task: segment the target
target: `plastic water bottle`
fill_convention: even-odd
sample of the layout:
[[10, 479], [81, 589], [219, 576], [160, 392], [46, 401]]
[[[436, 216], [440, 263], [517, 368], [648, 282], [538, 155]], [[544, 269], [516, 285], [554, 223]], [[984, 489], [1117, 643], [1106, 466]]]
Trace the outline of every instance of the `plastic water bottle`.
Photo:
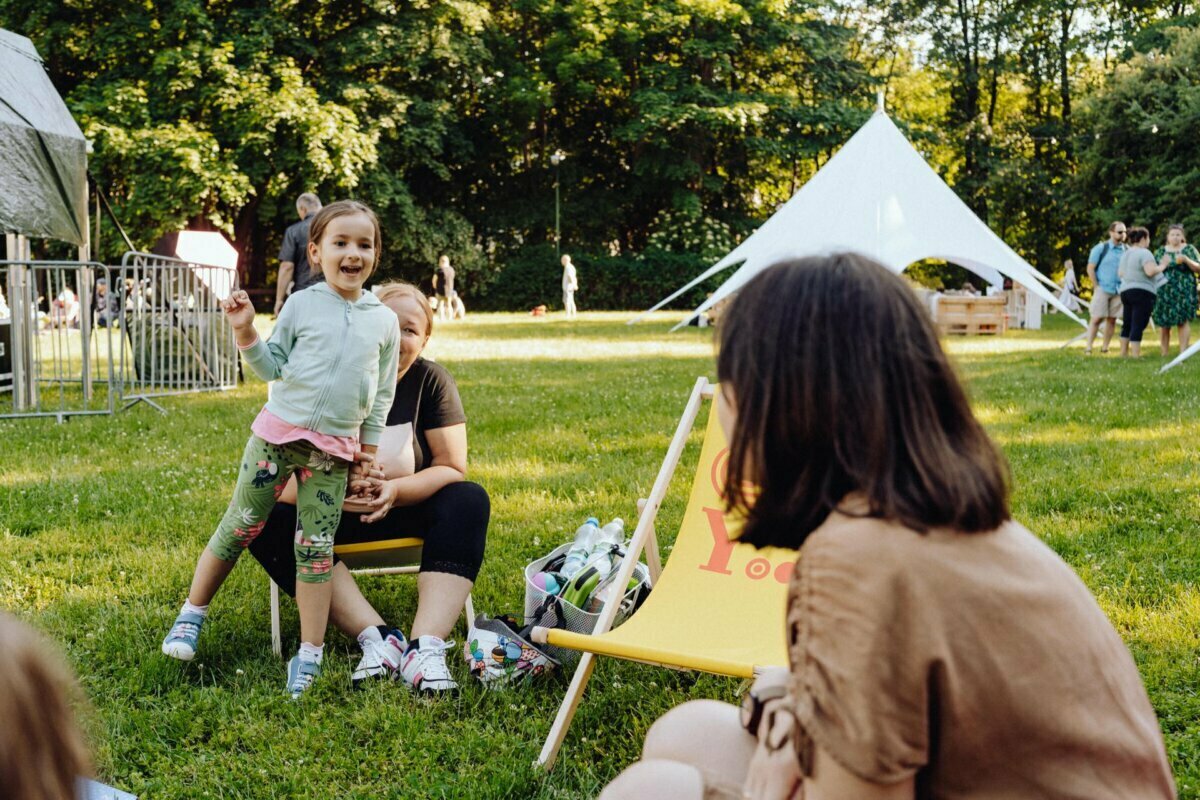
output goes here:
[[599, 521], [595, 518], [589, 517], [585, 523], [577, 529], [573, 542], [566, 555], [564, 563], [560, 571], [565, 578], [570, 578], [580, 571], [587, 562], [596, 540], [600, 536]]
[[588, 563], [597, 567], [600, 574], [605, 577], [611, 572], [615, 565], [612, 554], [614, 545], [619, 546], [625, 542], [624, 529], [624, 521], [620, 518], [615, 518], [601, 529], [593, 544], [589, 554]]

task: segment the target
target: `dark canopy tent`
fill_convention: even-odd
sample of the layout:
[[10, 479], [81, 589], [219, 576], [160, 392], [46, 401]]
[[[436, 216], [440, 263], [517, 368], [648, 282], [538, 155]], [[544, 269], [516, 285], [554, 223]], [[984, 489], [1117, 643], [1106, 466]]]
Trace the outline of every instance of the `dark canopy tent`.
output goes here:
[[87, 141], [45, 72], [41, 58], [28, 38], [0, 29], [0, 232], [60, 240], [84, 247], [87, 243]]

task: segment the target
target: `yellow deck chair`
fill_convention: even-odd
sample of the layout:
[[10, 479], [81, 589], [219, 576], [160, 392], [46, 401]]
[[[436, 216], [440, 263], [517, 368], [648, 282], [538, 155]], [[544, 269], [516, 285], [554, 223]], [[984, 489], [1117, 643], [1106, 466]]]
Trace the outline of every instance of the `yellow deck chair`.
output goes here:
[[[354, 575], [373, 575], [410, 574], [419, 572], [423, 543], [422, 539], [414, 537], [335, 545], [334, 551]], [[280, 590], [276, 583], [270, 579], [272, 642], [273, 653], [282, 655], [280, 612]], [[465, 608], [468, 627], [475, 618], [472, 597], [468, 595]]]
[[727, 449], [716, 411], [716, 400], [711, 404], [705, 436], [687, 508], [667, 565], [661, 568], [653, 523], [704, 399], [714, 399], [716, 386], [702, 377], [695, 385], [649, 498], [645, 500], [633, 538], [615, 585], [627, 585], [640, 554], [645, 552], [654, 587], [642, 607], [619, 628], [610, 629], [619, 604], [608, 603], [591, 635], [541, 627], [532, 630], [534, 641], [584, 652], [536, 764], [551, 770], [599, 654], [652, 664], [750, 679], [760, 667], [787, 665], [785, 592], [797, 557], [794, 551], [779, 549], [755, 550], [752, 546], [730, 542], [732, 520], [725, 518], [720, 494], [724, 479]]

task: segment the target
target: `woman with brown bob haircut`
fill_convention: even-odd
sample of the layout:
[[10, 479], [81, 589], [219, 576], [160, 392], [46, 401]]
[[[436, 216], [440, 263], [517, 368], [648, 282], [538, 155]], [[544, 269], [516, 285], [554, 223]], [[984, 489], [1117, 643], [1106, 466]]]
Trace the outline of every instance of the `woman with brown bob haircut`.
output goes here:
[[7, 613], [0, 611], [0, 722], [0, 797], [16, 800], [73, 800], [78, 796], [81, 776], [90, 775], [90, 759], [71, 707], [77, 696], [77, 688], [72, 675], [61, 659], [33, 629]]
[[738, 708], [707, 699], [686, 703], [661, 717], [647, 733], [642, 758], [609, 785], [602, 797], [789, 798], [1173, 798], [1174, 786], [1159, 727], [1130, 653], [1084, 585], [1057, 555], [1009, 515], [1006, 463], [973, 414], [925, 310], [903, 280], [863, 255], [843, 253], [779, 263], [745, 284], [722, 320], [718, 361], [720, 418], [730, 443], [727, 508], [745, 518], [741, 537], [756, 545], [799, 549], [787, 609], [790, 667], [764, 670]]

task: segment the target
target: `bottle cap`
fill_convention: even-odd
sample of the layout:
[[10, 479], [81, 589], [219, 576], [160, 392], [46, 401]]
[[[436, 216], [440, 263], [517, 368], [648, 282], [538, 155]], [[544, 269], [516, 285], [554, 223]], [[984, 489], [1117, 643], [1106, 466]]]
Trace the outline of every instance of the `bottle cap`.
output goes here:
[[593, 517], [588, 517], [585, 524], [589, 523], [599, 527], [599, 522], [597, 518]]

